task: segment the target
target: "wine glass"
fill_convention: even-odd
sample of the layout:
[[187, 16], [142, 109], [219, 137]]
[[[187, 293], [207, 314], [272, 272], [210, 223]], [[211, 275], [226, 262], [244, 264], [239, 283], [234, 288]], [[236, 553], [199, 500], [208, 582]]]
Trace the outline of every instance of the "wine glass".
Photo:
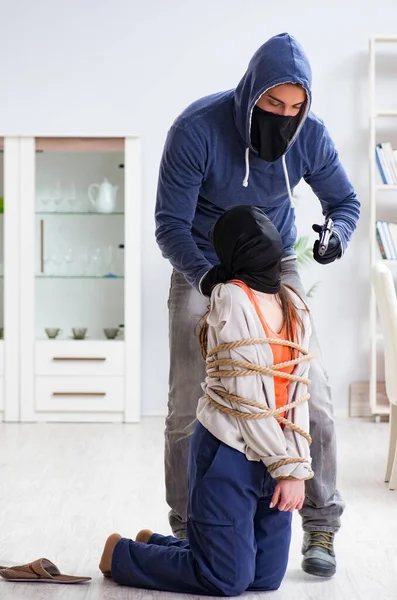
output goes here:
[[44, 196], [40, 198], [40, 210], [42, 210], [42, 212], [51, 212], [52, 198], [48, 196]]
[[93, 276], [100, 277], [103, 275], [103, 266], [102, 268], [103, 263], [103, 259], [102, 252], [101, 248], [98, 247], [93, 250], [91, 257], [91, 261], [93, 266], [92, 272]]
[[62, 197], [56, 197], [55, 199], [54, 197], [55, 212], [62, 212], [63, 204], [64, 201]]
[[43, 261], [45, 266], [43, 275], [52, 276], [58, 276], [60, 273], [60, 269], [62, 262], [62, 260], [58, 254], [55, 253], [45, 254]]
[[57, 183], [54, 190], [53, 199], [52, 197], [55, 207], [55, 211], [57, 212], [61, 212], [64, 199], [62, 195], [62, 191], [61, 186], [59, 182], [57, 182]]
[[114, 248], [112, 245], [108, 245], [105, 250], [105, 258], [106, 272], [106, 276], [115, 276], [115, 267], [114, 262], [115, 255]]
[[83, 247], [81, 252], [80, 255], [81, 266], [79, 270], [79, 273], [84, 276], [89, 276], [93, 273], [91, 273], [90, 264], [90, 257], [89, 248], [85, 247]]
[[67, 248], [63, 257], [63, 260], [65, 265], [64, 272], [67, 277], [67, 275], [71, 275], [73, 274], [70, 269], [71, 265], [73, 261], [73, 252], [72, 248]]
[[66, 200], [70, 206], [71, 213], [72, 212], [76, 212], [75, 208], [78, 203], [78, 199], [76, 193], [76, 187], [74, 183], [72, 183], [69, 192], [68, 192]]

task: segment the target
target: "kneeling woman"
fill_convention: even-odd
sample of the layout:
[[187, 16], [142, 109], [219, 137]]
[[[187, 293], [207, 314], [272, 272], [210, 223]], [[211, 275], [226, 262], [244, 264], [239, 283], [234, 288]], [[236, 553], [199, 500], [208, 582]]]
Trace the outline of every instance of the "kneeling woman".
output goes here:
[[107, 540], [100, 565], [103, 573], [122, 585], [191, 594], [235, 596], [247, 590], [264, 591], [278, 589], [287, 568], [291, 531], [292, 510], [302, 508], [305, 492], [305, 481], [313, 476], [309, 451], [307, 388], [308, 384], [310, 320], [308, 308], [297, 293], [280, 282], [282, 245], [279, 233], [263, 212], [253, 207], [236, 207], [222, 214], [211, 232], [211, 239], [219, 259], [225, 282], [214, 287], [200, 336], [207, 362], [207, 375], [197, 413], [197, 423], [190, 443], [187, 541], [142, 530], [134, 541], [113, 533]]

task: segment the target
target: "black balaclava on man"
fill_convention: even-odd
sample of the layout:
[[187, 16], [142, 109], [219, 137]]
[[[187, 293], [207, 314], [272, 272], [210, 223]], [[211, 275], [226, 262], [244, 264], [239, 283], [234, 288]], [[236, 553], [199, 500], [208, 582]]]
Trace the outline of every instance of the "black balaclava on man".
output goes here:
[[225, 212], [216, 222], [210, 233], [210, 238], [221, 264], [213, 268], [205, 279], [206, 289], [201, 291], [206, 295], [210, 295], [212, 289], [217, 283], [237, 279], [241, 280], [254, 290], [270, 294], [279, 293], [281, 281], [281, 260], [283, 253], [283, 248], [280, 234], [268, 217], [259, 208], [250, 206], [237, 206]]
[[252, 113], [251, 130], [251, 143], [258, 153], [259, 158], [268, 162], [273, 162], [279, 159], [286, 151], [297, 130], [304, 111], [304, 105], [296, 116], [286, 116], [277, 114], [267, 111], [255, 106]]

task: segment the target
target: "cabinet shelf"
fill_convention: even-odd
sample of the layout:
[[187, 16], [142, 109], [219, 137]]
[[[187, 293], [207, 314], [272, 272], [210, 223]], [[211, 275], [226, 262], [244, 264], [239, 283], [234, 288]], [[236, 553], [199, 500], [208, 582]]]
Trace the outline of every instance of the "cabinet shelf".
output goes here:
[[[92, 337], [88, 336], [83, 339], [75, 339], [71, 335], [66, 337], [64, 336], [59, 336], [55, 339], [51, 339], [47, 337], [41, 336], [37, 336], [34, 340], [40, 343], [44, 342], [50, 344], [55, 345], [60, 343], [64, 344], [66, 342], [78, 343], [78, 345], [82, 345], [83, 343], [102, 342], [111, 343], [114, 345], [124, 343], [124, 337], [118, 337], [115, 339], [109, 339], [105, 337], [96, 336]], [[2, 341], [4, 340], [0, 340], [0, 345]]]
[[97, 276], [85, 275], [87, 276], [81, 275], [46, 275], [36, 274], [36, 279], [63, 279], [67, 280], [71, 279], [94, 280], [123, 280], [125, 276]]
[[380, 117], [378, 118], [387, 117], [397, 117], [397, 109], [393, 109], [387, 110], [388, 109], [383, 109], [375, 112], [375, 117]]
[[104, 217], [119, 216], [124, 215], [124, 212], [100, 213], [100, 212], [66, 211], [36, 211], [36, 216], [99, 216]]
[[393, 35], [378, 35], [373, 37], [374, 42], [381, 43], [393, 43], [397, 42], [397, 36]]
[[389, 184], [380, 184], [382, 185], [377, 185], [377, 188], [375, 188], [379, 191], [397, 191], [397, 185]]
[[376, 404], [373, 408], [373, 414], [379, 416], [386, 416], [390, 415], [390, 406], [385, 406], [381, 404]]

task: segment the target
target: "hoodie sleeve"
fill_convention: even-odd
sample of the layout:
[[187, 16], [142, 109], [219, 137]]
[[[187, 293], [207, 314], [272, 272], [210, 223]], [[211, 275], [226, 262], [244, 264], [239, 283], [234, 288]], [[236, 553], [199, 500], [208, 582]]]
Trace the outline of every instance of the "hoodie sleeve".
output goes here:
[[[298, 457], [303, 458], [303, 462], [286, 464], [279, 467], [270, 473], [274, 479], [288, 477], [305, 480], [313, 476], [309, 446], [305, 438], [298, 440], [299, 434], [290, 435], [287, 427], [283, 430], [275, 417], [254, 418], [263, 414], [263, 409], [227, 399], [216, 393], [219, 389], [233, 395], [254, 400], [270, 408], [275, 408], [274, 388], [273, 377], [259, 374], [240, 377], [225, 377], [215, 378], [207, 377], [205, 392], [218, 403], [251, 416], [247, 418], [230, 417], [236, 419], [241, 436], [248, 450], [247, 456], [253, 452], [268, 468], [281, 460]], [[257, 337], [258, 332], [250, 327], [250, 318], [244, 305], [231, 295], [230, 284], [221, 284], [214, 288], [211, 298], [211, 308], [208, 321], [217, 345]], [[254, 344], [218, 352], [216, 358], [229, 358], [265, 367], [272, 365], [272, 353], [269, 346], [258, 345]], [[308, 406], [307, 402], [289, 412], [288, 418], [307, 432], [309, 425]], [[302, 383], [293, 395], [293, 400], [307, 392], [307, 386]], [[307, 363], [299, 363], [294, 374], [306, 372], [308, 368]], [[221, 368], [239, 370], [243, 367], [233, 366]]]
[[309, 150], [313, 151], [313, 156], [309, 156], [309, 170], [304, 176], [305, 181], [310, 185], [313, 191], [320, 200], [325, 217], [334, 220], [334, 231], [341, 240], [343, 253], [356, 227], [360, 212], [360, 203], [343, 167], [339, 159], [337, 151], [331, 138], [324, 124], [318, 122], [319, 131], [313, 133], [312, 142]]
[[168, 259], [176, 270], [184, 275], [189, 283], [198, 289], [200, 280], [203, 276], [212, 266], [200, 251], [191, 234], [192, 222], [194, 218], [200, 189], [205, 174], [207, 155], [205, 144], [192, 126], [188, 129], [175, 125], [169, 130], [160, 166], [155, 213], [156, 229], [156, 240], [164, 257]]

